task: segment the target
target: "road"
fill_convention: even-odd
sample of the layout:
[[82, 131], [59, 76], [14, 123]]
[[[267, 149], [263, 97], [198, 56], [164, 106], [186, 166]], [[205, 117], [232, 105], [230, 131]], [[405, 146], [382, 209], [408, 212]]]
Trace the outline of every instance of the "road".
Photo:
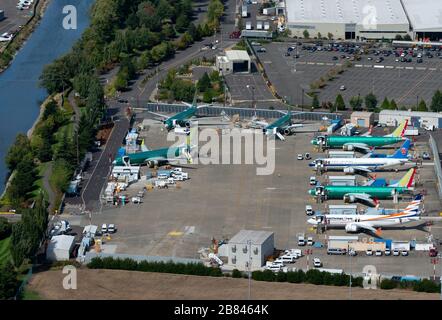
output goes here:
[[[143, 79], [150, 74], [155, 73], [156, 68], [144, 71], [136, 80], [131, 83], [129, 90], [121, 93], [118, 99], [125, 99], [129, 101], [129, 105], [133, 107], [137, 104], [147, 101], [160, 80], [164, 77], [171, 68], [175, 68], [185, 63], [190, 60], [203, 57], [210, 58], [214, 56], [233, 44], [239, 40], [229, 39], [229, 35], [234, 29], [235, 6], [236, 2], [233, 0], [228, 0], [225, 5], [225, 15], [223, 19], [223, 24], [219, 33], [213, 37], [207, 38], [195, 43], [190, 47], [185, 50], [177, 52], [173, 58], [160, 64], [158, 67], [159, 72], [143, 84]], [[108, 114], [117, 118], [115, 125], [109, 138], [105, 146], [93, 155], [93, 160], [90, 167], [89, 177], [84, 182], [84, 186], [81, 193], [81, 199], [66, 200], [73, 204], [81, 202], [86, 211], [97, 212], [100, 206], [100, 194], [107, 180], [110, 170], [111, 163], [121, 146], [125, 136], [130, 127], [130, 122], [126, 115], [127, 105], [119, 103], [114, 99], [108, 99], [106, 102], [108, 106]], [[205, 42], [218, 40], [219, 45], [217, 50], [201, 50]], [[116, 72], [111, 72], [101, 79], [109, 82]]]

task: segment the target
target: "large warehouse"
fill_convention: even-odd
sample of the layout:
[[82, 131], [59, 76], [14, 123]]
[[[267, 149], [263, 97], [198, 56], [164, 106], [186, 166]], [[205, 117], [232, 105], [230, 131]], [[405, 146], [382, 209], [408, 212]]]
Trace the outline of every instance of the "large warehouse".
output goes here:
[[403, 36], [410, 33], [410, 25], [400, 0], [286, 0], [286, 8], [287, 26], [291, 31], [293, 36], [303, 37], [304, 31], [307, 30], [311, 38], [317, 37], [319, 32], [322, 37], [327, 37], [330, 32], [334, 39], [362, 40], [367, 39], [394, 39], [398, 34]]
[[438, 41], [442, 39], [442, 1], [430, 0], [401, 0], [413, 31], [413, 39], [417, 39], [421, 40], [428, 39], [432, 41]]
[[379, 114], [379, 123], [388, 125], [389, 126], [396, 126], [400, 123], [406, 119], [408, 119], [410, 125], [414, 127], [421, 128], [433, 129], [438, 128], [442, 128], [442, 114], [433, 112], [418, 112], [410, 111], [388, 110], [382, 110]]

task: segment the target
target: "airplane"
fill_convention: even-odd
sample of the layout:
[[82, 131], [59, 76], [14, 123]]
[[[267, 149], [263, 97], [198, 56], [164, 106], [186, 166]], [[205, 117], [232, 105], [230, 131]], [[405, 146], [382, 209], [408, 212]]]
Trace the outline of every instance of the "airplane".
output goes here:
[[375, 157], [373, 153], [366, 154], [365, 156], [358, 158], [317, 158], [308, 165], [316, 169], [343, 170], [344, 173], [352, 174], [356, 172], [369, 173], [381, 169], [385, 169], [403, 165], [409, 163], [411, 163], [408, 158], [408, 152], [412, 142], [407, 138], [402, 146], [393, 154], [389, 155], [385, 155], [385, 157], [376, 155]]
[[[208, 104], [197, 106], [196, 97], [197, 93], [195, 93], [195, 97], [191, 105], [190, 103], [182, 102], [185, 105], [189, 107], [181, 112], [169, 117], [165, 115], [149, 111], [148, 112], [158, 116], [164, 120], [161, 120], [165, 127], [167, 131], [171, 131], [177, 127], [181, 127], [189, 130], [192, 124], [191, 119], [197, 117], [197, 110], [207, 106], [211, 106]], [[228, 118], [225, 112], [222, 110], [221, 114], [224, 118]], [[219, 117], [204, 117], [204, 119], [213, 118], [219, 119]]]
[[113, 162], [113, 166], [123, 166], [140, 165], [147, 164], [151, 168], [163, 165], [177, 160], [184, 159], [180, 156], [184, 156], [188, 163], [191, 163], [192, 159], [190, 155], [188, 146], [177, 147], [163, 148], [154, 150], [150, 150], [127, 155], [116, 158]]
[[385, 136], [319, 136], [312, 140], [310, 144], [324, 148], [343, 148], [343, 150], [350, 151], [356, 150], [365, 152], [369, 152], [371, 149], [371, 147], [378, 147], [395, 144], [404, 140], [404, 136], [406, 129], [408, 125], [408, 119], [407, 119], [396, 128], [393, 133]]
[[360, 202], [372, 207], [379, 205], [379, 199], [390, 199], [405, 193], [409, 193], [414, 190], [413, 186], [416, 170], [416, 168], [412, 168], [395, 184], [381, 187], [371, 186], [317, 186], [309, 190], [308, 194], [315, 197], [320, 201], [335, 199], [343, 199], [345, 203], [351, 203]]
[[267, 136], [272, 135], [278, 138], [283, 141], [285, 140], [284, 135], [286, 136], [292, 134], [292, 129], [296, 128], [303, 127], [303, 124], [292, 124], [292, 112], [291, 110], [275, 121], [273, 123], [269, 124], [264, 121], [253, 121], [255, 125], [262, 127], [263, 133], [267, 135]]
[[392, 210], [387, 214], [350, 214], [318, 215], [307, 220], [307, 222], [312, 225], [317, 226], [321, 224], [324, 224], [332, 228], [344, 228], [347, 233], [354, 232], [358, 232], [361, 230], [371, 232], [378, 236], [380, 235], [380, 228], [401, 225], [422, 219], [420, 215], [421, 214], [420, 205], [423, 199], [423, 196], [419, 194], [409, 204], [404, 210]]

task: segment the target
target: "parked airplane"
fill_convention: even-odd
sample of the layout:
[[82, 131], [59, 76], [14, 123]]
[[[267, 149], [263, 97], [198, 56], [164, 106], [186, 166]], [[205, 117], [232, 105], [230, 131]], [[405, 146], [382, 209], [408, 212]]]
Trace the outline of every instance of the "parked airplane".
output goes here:
[[292, 124], [292, 114], [289, 110], [289, 112], [270, 124], [264, 121], [253, 121], [255, 126], [257, 125], [262, 128], [264, 134], [268, 135], [266, 136], [272, 135], [278, 138], [283, 141], [286, 139], [283, 137], [292, 134], [292, 129], [296, 128], [303, 127], [303, 124]]
[[421, 209], [419, 208], [422, 201], [423, 196], [419, 194], [414, 199], [404, 210], [396, 210], [388, 214], [348, 214], [318, 215], [307, 220], [309, 224], [317, 226], [323, 224], [332, 228], [344, 228], [347, 233], [352, 232], [357, 232], [361, 230], [371, 232], [379, 236], [381, 227], [388, 227], [400, 225], [411, 222], [420, 220]]
[[358, 150], [366, 152], [369, 152], [372, 147], [378, 147], [395, 144], [403, 140], [404, 133], [408, 125], [408, 118], [398, 127], [395, 130], [392, 134], [384, 136], [319, 136], [311, 141], [312, 144], [319, 146], [323, 148], [342, 148], [347, 151]]
[[373, 207], [379, 204], [378, 199], [390, 199], [405, 193], [413, 192], [413, 186], [416, 170], [416, 168], [411, 168], [404, 176], [404, 177], [395, 184], [383, 187], [363, 186], [317, 186], [309, 190], [308, 193], [321, 201], [333, 199], [342, 199], [347, 203], [354, 203], [358, 201]]
[[359, 158], [319, 158], [310, 163], [309, 166], [316, 169], [327, 170], [343, 170], [343, 172], [352, 174], [356, 172], [369, 173], [376, 170], [383, 169], [390, 169], [396, 166], [400, 166], [409, 163], [408, 156], [409, 149], [411, 145], [411, 141], [408, 138], [403, 144], [394, 154], [383, 157], [373, 157], [373, 154], [371, 153]]
[[190, 155], [188, 146], [183, 146], [181, 147], [177, 147], [165, 148], [154, 150], [150, 150], [142, 152], [131, 154], [126, 155], [118, 158], [113, 161], [113, 165], [118, 166], [122, 166], [141, 165], [146, 164], [151, 168], [169, 163], [170, 162], [185, 159], [191, 164], [192, 159]]

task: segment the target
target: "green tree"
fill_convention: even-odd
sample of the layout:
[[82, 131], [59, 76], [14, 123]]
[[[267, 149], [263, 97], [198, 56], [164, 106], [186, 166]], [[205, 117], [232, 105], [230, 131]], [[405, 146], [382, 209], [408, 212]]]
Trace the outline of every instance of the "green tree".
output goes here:
[[412, 39], [410, 35], [408, 34], [406, 34], [403, 38], [404, 41], [412, 41]]
[[336, 110], [345, 110], [346, 108], [344, 100], [341, 94], [338, 94], [336, 98], [335, 103], [334, 105]]
[[378, 101], [376, 97], [373, 93], [369, 93], [365, 98], [365, 107], [366, 107], [368, 111], [374, 111], [378, 103]]
[[309, 34], [308, 30], [304, 30], [303, 32], [303, 36], [305, 39], [309, 39], [310, 38], [310, 34]]
[[206, 71], [201, 78], [199, 80], [197, 85], [198, 89], [200, 92], [204, 92], [211, 88], [211, 80]]
[[381, 105], [381, 109], [390, 109], [390, 103], [387, 97], [386, 96], [382, 104]]
[[318, 39], [322, 39], [322, 34], [319, 32], [318, 31], [317, 37]]
[[9, 261], [7, 263], [0, 267], [0, 300], [5, 300], [10, 299], [14, 297], [18, 288], [17, 272], [14, 270], [13, 266]]
[[314, 94], [313, 97], [312, 104], [312, 108], [314, 109], [318, 109], [320, 106], [319, 100], [317, 94]]
[[329, 32], [327, 36], [329, 40], [332, 40], [334, 36], [333, 34]]
[[442, 111], [442, 94], [440, 90], [437, 90], [434, 95], [433, 94], [432, 101], [430, 107], [430, 109], [434, 112], [438, 112]]
[[427, 106], [424, 100], [422, 99], [419, 104], [418, 107], [418, 111], [426, 112], [428, 111]]
[[350, 99], [349, 103], [353, 111], [358, 111], [362, 109], [362, 100], [359, 96], [355, 96]]
[[35, 169], [35, 165], [33, 161], [32, 155], [27, 154], [17, 166], [15, 174], [8, 189], [7, 188], [9, 197], [19, 202], [23, 201], [27, 198], [27, 194], [33, 189], [33, 185], [37, 177], [37, 174]]
[[190, 22], [188, 18], [185, 14], [181, 14], [177, 19], [175, 26], [176, 30], [181, 33], [185, 31], [189, 25], [189, 21]]
[[30, 153], [30, 142], [26, 135], [22, 134], [18, 134], [14, 142], [11, 147], [10, 147], [6, 156], [6, 163], [9, 170], [12, 171], [15, 169], [20, 162], [26, 155]]
[[0, 217], [0, 240], [2, 240], [10, 236], [10, 235], [12, 231], [12, 226], [5, 217]]
[[393, 98], [390, 102], [390, 109], [393, 110], [397, 110], [398, 108], [398, 107], [394, 99]]

